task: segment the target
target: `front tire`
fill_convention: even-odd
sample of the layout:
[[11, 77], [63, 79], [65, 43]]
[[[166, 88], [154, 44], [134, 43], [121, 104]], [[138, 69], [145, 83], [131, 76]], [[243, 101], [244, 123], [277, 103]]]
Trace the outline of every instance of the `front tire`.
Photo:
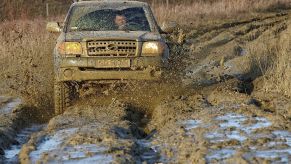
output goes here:
[[54, 87], [54, 101], [55, 115], [59, 115], [64, 113], [66, 109], [67, 108], [72, 105], [72, 101], [76, 98], [76, 90], [74, 86], [67, 82], [55, 82]]

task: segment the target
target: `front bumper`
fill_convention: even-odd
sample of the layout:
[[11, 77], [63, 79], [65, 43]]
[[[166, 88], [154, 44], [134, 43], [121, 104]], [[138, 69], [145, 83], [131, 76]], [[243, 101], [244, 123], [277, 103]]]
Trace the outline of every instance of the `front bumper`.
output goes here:
[[118, 60], [123, 60], [126, 58], [104, 58], [88, 57], [78, 58], [74, 57], [66, 58], [61, 59], [60, 65], [60, 69], [58, 69], [56, 80], [59, 81], [87, 81], [110, 80], [156, 80], [160, 79], [162, 73], [161, 68], [163, 67], [164, 63], [161, 57], [142, 57], [128, 58], [130, 64], [126, 67], [124, 66], [121, 68], [116, 67], [108, 68], [101, 67], [98, 65], [98, 61], [104, 61], [109, 60], [107, 61], [118, 63]]

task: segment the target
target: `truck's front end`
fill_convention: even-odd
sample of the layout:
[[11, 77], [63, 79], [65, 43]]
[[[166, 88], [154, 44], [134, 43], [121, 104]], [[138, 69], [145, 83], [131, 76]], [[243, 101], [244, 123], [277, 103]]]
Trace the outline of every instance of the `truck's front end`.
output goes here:
[[[56, 81], [77, 81], [120, 80], [152, 80], [159, 79], [162, 72], [162, 68], [168, 63], [168, 48], [159, 33], [157, 24], [147, 4], [136, 2], [116, 2], [114, 3], [83, 2], [74, 4], [71, 8], [65, 24], [64, 30], [60, 38], [55, 51]], [[123, 17], [125, 26], [124, 29], [120, 29], [116, 24], [116, 17]]]

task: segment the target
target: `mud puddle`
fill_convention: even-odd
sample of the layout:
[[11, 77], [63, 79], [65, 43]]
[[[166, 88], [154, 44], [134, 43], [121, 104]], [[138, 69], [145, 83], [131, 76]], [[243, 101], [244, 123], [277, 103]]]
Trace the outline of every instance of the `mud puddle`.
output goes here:
[[150, 140], [146, 139], [140, 139], [142, 140], [137, 140], [135, 143], [134, 149], [136, 158], [137, 158], [136, 162], [138, 162], [138, 161], [142, 163], [143, 162], [150, 163], [148, 164], [153, 164], [159, 161], [160, 157], [158, 148], [152, 145]]
[[8, 114], [13, 112], [13, 108], [14, 109], [19, 105], [21, 104], [21, 99], [17, 98], [9, 98], [1, 96], [0, 97], [0, 114]]
[[72, 135], [77, 134], [79, 129], [77, 128], [71, 128], [67, 129], [63, 129], [58, 131], [52, 135], [47, 135], [42, 138], [38, 144], [35, 151], [30, 153], [30, 159], [32, 163], [36, 163], [41, 160], [48, 158], [52, 159], [46, 162], [59, 163], [57, 162], [66, 163], [88, 163], [92, 162], [103, 163], [111, 163], [113, 158], [109, 155], [106, 155], [106, 152], [108, 152], [108, 148], [98, 146], [93, 144], [69, 145], [65, 144], [69, 139]]
[[[62, 163], [66, 164], [91, 163], [112, 163], [115, 161], [114, 154], [111, 154], [114, 148], [105, 146], [105, 145], [87, 143], [77, 144], [70, 144], [71, 137], [80, 134], [79, 128], [70, 128], [57, 131], [52, 135], [48, 135], [44, 136], [42, 140], [36, 145], [38, 145], [35, 151], [30, 152], [29, 157], [31, 162], [34, 163], [42, 162], [47, 163]], [[133, 141], [134, 143], [131, 150], [131, 154], [135, 161], [141, 163], [146, 161], [148, 163], [154, 163], [159, 159], [158, 151], [153, 147], [148, 139], [137, 139]], [[115, 140], [115, 142], [122, 142], [122, 138]], [[124, 134], [124, 135], [126, 141], [126, 134]]]
[[5, 162], [8, 163], [17, 163], [18, 161], [18, 155], [21, 149], [22, 145], [26, 143], [29, 139], [31, 135], [32, 134], [41, 130], [46, 126], [44, 125], [33, 125], [29, 127], [24, 129], [21, 131], [19, 133], [16, 137], [15, 141], [16, 143], [14, 145], [10, 146], [10, 148], [6, 150], [4, 150], [5, 156]]
[[215, 117], [209, 122], [204, 122], [200, 120], [188, 120], [183, 122], [184, 128], [187, 132], [186, 134], [191, 135], [195, 135], [195, 128], [203, 128], [207, 131], [204, 135], [204, 138], [208, 140], [210, 145], [208, 151], [208, 153], [205, 157], [206, 161], [211, 163], [214, 162], [227, 162], [229, 159], [237, 157], [236, 154], [242, 154], [243, 158], [250, 162], [259, 159], [263, 161], [267, 161], [273, 163], [288, 163], [290, 159], [291, 153], [291, 132], [283, 130], [272, 130], [272, 122], [266, 118], [262, 117], [251, 117], [239, 114], [233, 113], [227, 113], [227, 114]]

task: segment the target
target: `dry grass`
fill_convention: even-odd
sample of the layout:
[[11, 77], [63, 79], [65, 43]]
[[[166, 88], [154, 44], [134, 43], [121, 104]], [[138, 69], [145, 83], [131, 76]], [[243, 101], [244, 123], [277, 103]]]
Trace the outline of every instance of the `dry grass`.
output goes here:
[[291, 62], [290, 58], [291, 52], [291, 21], [289, 21], [284, 28], [284, 31], [277, 33], [276, 27], [275, 29], [269, 29], [269, 31], [265, 33], [265, 35], [255, 41], [248, 46], [248, 50], [250, 53], [251, 73], [256, 77], [261, 76], [260, 80], [262, 80], [257, 89], [261, 89], [268, 93], [271, 92], [278, 93], [291, 98], [291, 71], [290, 73], [291, 66]]
[[290, 73], [291, 67], [291, 61], [290, 57], [291, 53], [291, 21], [289, 21], [289, 27], [288, 27], [286, 32], [285, 32], [281, 35], [276, 43], [273, 47], [273, 51], [275, 55], [276, 59], [272, 68], [266, 73], [265, 78], [265, 82], [264, 89], [267, 91], [273, 91], [284, 94], [286, 96], [291, 97], [291, 89], [290, 91], [291, 85], [291, 71]]
[[181, 24], [189, 23], [196, 24], [196, 22], [200, 22], [208, 19], [231, 18], [235, 18], [239, 17], [243, 15], [249, 15], [256, 12], [261, 11], [271, 10], [278, 9], [282, 9], [291, 7], [291, 3], [290, 0], [224, 0], [206, 1], [196, 0], [189, 4], [172, 4], [167, 7], [165, 4], [161, 5], [161, 4], [152, 3], [152, 7], [155, 14], [159, 22], [167, 21], [171, 20], [176, 21]]

